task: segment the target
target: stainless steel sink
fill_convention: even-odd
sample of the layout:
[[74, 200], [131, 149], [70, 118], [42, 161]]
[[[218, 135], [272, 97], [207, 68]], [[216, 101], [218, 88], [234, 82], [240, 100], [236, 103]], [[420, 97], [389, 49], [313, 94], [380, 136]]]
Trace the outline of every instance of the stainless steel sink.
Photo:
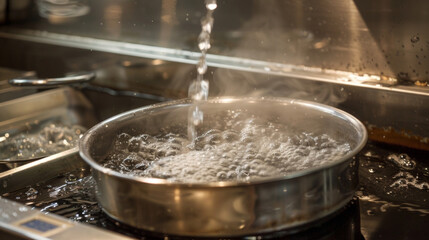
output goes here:
[[[111, 92], [102, 91], [98, 89], [92, 89], [80, 90], [68, 87], [62, 87], [43, 91], [35, 89], [16, 89], [34, 93], [21, 96], [12, 93], [13, 98], [6, 101], [0, 102], [0, 111], [4, 114], [0, 115], [0, 135], [5, 140], [5, 136], [27, 132], [31, 124], [53, 121], [71, 125], [76, 124], [89, 128], [96, 123], [115, 114], [140, 106], [155, 103], [156, 101], [143, 98], [122, 96], [113, 96]], [[77, 223], [72, 223], [67, 219], [51, 214], [46, 214], [0, 197], [0, 235], [21, 239], [44, 237], [49, 237], [55, 239], [66, 239], [81, 232], [85, 232], [86, 237], [91, 236], [91, 239], [128, 239], [127, 237], [112, 233], [89, 226]], [[4, 162], [0, 166], [0, 194], [11, 192], [33, 184], [46, 181], [55, 178], [64, 173], [85, 169], [86, 165], [79, 156], [77, 147], [72, 148], [34, 161]], [[50, 226], [54, 229], [46, 232], [40, 232], [39, 226]]]
[[[153, 100], [148, 100], [144, 98], [121, 96], [112, 96], [114, 91], [106, 92], [106, 88], [87, 88], [83, 91], [69, 87], [63, 87], [43, 91], [6, 101], [0, 103], [0, 110], [3, 114], [0, 117], [0, 142], [3, 151], [11, 151], [11, 155], [6, 153], [1, 154], [0, 163], [6, 164], [10, 167], [15, 167], [32, 160], [38, 159], [42, 157], [50, 155], [56, 152], [48, 151], [27, 156], [32, 150], [26, 150], [24, 149], [32, 147], [30, 142], [23, 138], [36, 135], [43, 130], [50, 124], [57, 124], [61, 128], [70, 128], [66, 126], [79, 126], [79, 130], [83, 130], [88, 129], [96, 123], [104, 119], [130, 109], [154, 103], [157, 101]], [[40, 143], [39, 138], [36, 138], [37, 143], [36, 147], [42, 144], [49, 145], [56, 144], [47, 139], [45, 143]], [[56, 151], [61, 151], [76, 146], [74, 139], [70, 147], [62, 147]], [[26, 144], [21, 143], [23, 142], [15, 143], [17, 137]], [[52, 136], [49, 136], [41, 139], [52, 138]], [[19, 156], [14, 156], [16, 151]]]

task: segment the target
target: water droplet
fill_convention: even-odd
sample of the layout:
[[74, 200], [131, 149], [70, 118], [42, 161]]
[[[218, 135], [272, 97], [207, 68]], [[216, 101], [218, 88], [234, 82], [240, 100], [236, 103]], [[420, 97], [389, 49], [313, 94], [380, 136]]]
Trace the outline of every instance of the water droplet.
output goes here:
[[367, 210], [367, 215], [371, 216], [375, 215], [375, 211], [370, 209], [371, 210]]
[[35, 189], [33, 188], [29, 188], [25, 193], [26, 197], [27, 195], [27, 200], [31, 200], [36, 199], [39, 192]]
[[206, 7], [207, 9], [212, 11], [216, 9], [217, 7], [217, 5], [216, 0], [207, 0], [205, 1]]
[[[203, 100], [207, 100], [208, 94], [209, 85], [207, 80], [203, 80], [204, 75], [207, 70], [206, 56], [206, 52], [211, 48], [210, 39], [210, 34], [212, 30], [214, 20], [212, 16], [213, 12], [217, 7], [216, 0], [205, 0], [205, 3], [207, 10], [206, 16], [201, 20], [201, 32], [198, 38], [198, 47], [201, 52], [201, 56], [196, 66], [198, 74], [197, 79], [193, 81], [189, 87], [188, 92], [188, 97], [192, 99], [195, 102], [197, 102]], [[197, 103], [194, 103], [190, 108], [188, 114], [188, 138], [194, 142], [197, 136], [197, 132], [195, 127], [200, 124], [203, 120], [203, 112], [197, 108]]]
[[415, 168], [416, 164], [415, 161], [410, 158], [407, 154], [403, 153], [398, 155], [396, 154], [390, 154], [387, 159], [393, 161], [396, 165], [402, 168], [407, 170], [411, 170]]
[[204, 18], [203, 19], [201, 23], [202, 29], [205, 33], [206, 32], [211, 33], [213, 26], [214, 19], [212, 17], [209, 16]]
[[188, 96], [189, 96], [194, 100], [198, 101], [203, 100], [207, 100], [208, 97], [209, 83], [207, 80], [202, 80], [198, 81], [194, 81], [193, 84], [192, 82], [188, 90]]
[[207, 50], [211, 48], [210, 39], [210, 34], [208, 32], [204, 31], [202, 32], [201, 32], [198, 38], [198, 46], [200, 50], [201, 51], [206, 52]]
[[22, 207], [18, 207], [20, 208], [18, 209], [20, 212], [24, 212], [28, 211], [28, 208], [24, 206], [20, 206]]
[[410, 40], [412, 43], [416, 43], [419, 42], [420, 38], [419, 36], [415, 35], [413, 36], [412, 36]]
[[197, 64], [197, 70], [200, 75], [202, 75], [206, 73], [207, 69], [207, 65], [205, 61], [206, 61], [204, 56], [202, 56], [201, 58], [200, 56], [199, 62]]
[[72, 183], [76, 182], [77, 178], [78, 179], [74, 174], [70, 174], [66, 177], [68, 178], [64, 181], [67, 183]]

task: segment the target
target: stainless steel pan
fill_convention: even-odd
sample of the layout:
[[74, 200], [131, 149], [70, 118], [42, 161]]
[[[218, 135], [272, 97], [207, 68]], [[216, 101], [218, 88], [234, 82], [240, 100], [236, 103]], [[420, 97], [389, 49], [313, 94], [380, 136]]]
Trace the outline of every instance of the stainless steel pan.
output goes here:
[[[97, 185], [97, 198], [104, 211], [112, 218], [141, 229], [175, 235], [211, 237], [248, 235], [296, 227], [324, 217], [338, 210], [351, 199], [358, 182], [357, 165], [353, 157], [362, 149], [367, 139], [367, 133], [362, 123], [352, 116], [340, 110], [316, 103], [287, 99], [252, 99], [223, 98], [210, 100], [201, 106], [205, 113], [212, 113], [240, 108], [268, 118], [274, 115], [285, 124], [292, 125], [298, 129], [319, 133], [326, 133], [335, 138], [349, 143], [352, 149], [345, 157], [319, 167], [293, 172], [284, 176], [275, 176], [248, 182], [217, 182], [200, 184], [174, 183], [161, 179], [137, 177], [123, 174], [101, 166], [99, 162], [105, 158], [117, 134], [124, 132], [131, 134], [148, 133], [152, 134], [171, 123], [187, 122], [187, 114], [190, 103], [187, 99], [149, 106], [124, 113], [109, 119], [97, 125], [85, 133], [80, 142], [80, 155], [92, 168]], [[210, 124], [210, 120], [206, 118], [204, 124]]]

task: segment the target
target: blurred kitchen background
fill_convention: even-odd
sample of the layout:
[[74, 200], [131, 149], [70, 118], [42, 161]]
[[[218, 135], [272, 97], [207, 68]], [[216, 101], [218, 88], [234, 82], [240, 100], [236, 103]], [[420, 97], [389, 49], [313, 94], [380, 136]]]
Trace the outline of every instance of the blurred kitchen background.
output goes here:
[[[424, 149], [428, 149], [429, 124], [427, 103], [429, 74], [429, 2], [421, 0], [322, 0], [318, 1], [304, 0], [220, 0], [214, 15], [215, 20], [210, 51], [208, 57], [211, 96], [224, 95], [275, 96], [300, 98], [324, 103], [339, 107], [352, 113], [368, 125], [372, 139]], [[0, 66], [2, 70], [2, 88], [9, 88], [5, 81], [17, 77], [55, 78], [87, 71], [96, 72], [96, 77], [90, 85], [130, 94], [142, 93], [169, 99], [186, 97], [188, 85], [196, 76], [195, 65], [199, 57], [197, 41], [200, 30], [200, 21], [205, 12], [203, 0], [94, 0], [0, 0]]]

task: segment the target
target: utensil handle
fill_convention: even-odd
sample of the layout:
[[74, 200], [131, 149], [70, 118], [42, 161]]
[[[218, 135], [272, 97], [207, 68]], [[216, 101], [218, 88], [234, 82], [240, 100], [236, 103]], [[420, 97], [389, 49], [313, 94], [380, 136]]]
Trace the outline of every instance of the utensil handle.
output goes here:
[[77, 83], [81, 83], [90, 81], [96, 77], [94, 76], [96, 76], [94, 72], [85, 72], [87, 73], [82, 73], [77, 75], [73, 75], [57, 78], [35, 79], [18, 78], [12, 79], [9, 80], [9, 84], [16, 86], [50, 86], [61, 85]]

